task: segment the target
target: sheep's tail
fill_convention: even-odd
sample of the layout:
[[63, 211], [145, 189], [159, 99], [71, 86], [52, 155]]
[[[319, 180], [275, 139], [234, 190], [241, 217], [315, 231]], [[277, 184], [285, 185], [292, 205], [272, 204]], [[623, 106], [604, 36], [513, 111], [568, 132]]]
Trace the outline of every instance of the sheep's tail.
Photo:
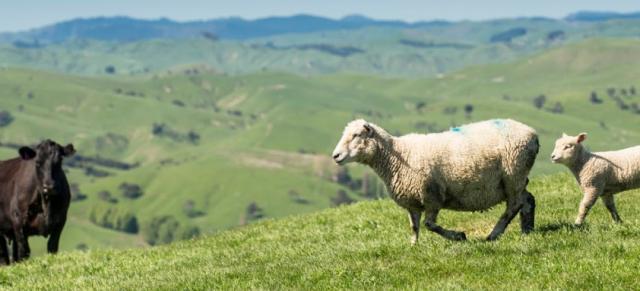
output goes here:
[[534, 134], [532, 138], [527, 145], [526, 151], [527, 151], [526, 165], [529, 170], [532, 168], [535, 163], [536, 158], [538, 153], [539, 153], [540, 146], [539, 139], [537, 134]]

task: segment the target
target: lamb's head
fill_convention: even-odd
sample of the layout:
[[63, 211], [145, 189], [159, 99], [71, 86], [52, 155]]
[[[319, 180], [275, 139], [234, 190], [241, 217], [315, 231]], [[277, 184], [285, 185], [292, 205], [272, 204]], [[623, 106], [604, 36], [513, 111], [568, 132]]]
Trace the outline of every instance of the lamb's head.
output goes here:
[[351, 162], [364, 162], [368, 160], [376, 154], [378, 131], [377, 127], [361, 119], [360, 119], [349, 122], [345, 128], [341, 138], [335, 148], [332, 155], [333, 159], [337, 164], [342, 165]]
[[556, 140], [555, 145], [554, 151], [551, 155], [551, 159], [553, 163], [560, 163], [566, 165], [572, 165], [583, 149], [582, 142], [586, 139], [587, 135], [586, 133], [581, 133], [577, 136], [570, 136], [563, 133], [563, 136]]

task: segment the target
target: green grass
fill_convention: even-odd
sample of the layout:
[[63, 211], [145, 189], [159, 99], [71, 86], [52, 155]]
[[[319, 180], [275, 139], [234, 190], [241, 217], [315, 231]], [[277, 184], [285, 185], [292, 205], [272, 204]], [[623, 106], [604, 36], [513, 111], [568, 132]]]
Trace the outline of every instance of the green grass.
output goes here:
[[618, 195], [617, 202], [624, 224], [615, 225], [600, 202], [592, 209], [586, 228], [571, 227], [581, 197], [573, 177], [563, 174], [533, 179], [529, 188], [537, 198], [536, 232], [526, 236], [520, 235], [517, 218], [510, 226], [504, 236], [494, 243], [484, 241], [502, 211], [503, 205], [482, 213], [442, 212], [440, 222], [443, 226], [467, 232], [468, 242], [451, 242], [423, 229], [418, 246], [409, 245], [410, 232], [405, 212], [389, 200], [371, 201], [312, 214], [262, 222], [198, 239], [150, 249], [78, 251], [40, 257], [0, 271], [0, 279], [5, 287], [15, 289], [164, 289], [271, 289], [500, 289], [514, 290], [529, 289], [638, 289], [636, 269], [640, 259], [640, 218], [637, 210], [640, 199], [637, 191]]

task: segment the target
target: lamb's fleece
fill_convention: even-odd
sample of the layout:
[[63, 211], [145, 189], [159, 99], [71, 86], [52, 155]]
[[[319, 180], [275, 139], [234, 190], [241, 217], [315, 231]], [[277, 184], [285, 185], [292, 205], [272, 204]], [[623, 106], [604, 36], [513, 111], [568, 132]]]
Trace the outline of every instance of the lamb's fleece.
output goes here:
[[565, 134], [556, 141], [555, 148], [551, 156], [552, 162], [563, 164], [569, 168], [575, 177], [583, 193], [583, 198], [580, 204], [578, 214], [575, 223], [579, 225], [583, 223], [590, 209], [600, 196], [615, 222], [621, 222], [615, 204], [613, 195], [620, 192], [640, 187], [640, 146], [637, 146], [616, 151], [598, 152], [591, 152], [584, 147], [582, 143], [587, 138], [587, 133], [582, 133], [577, 136], [569, 136]]

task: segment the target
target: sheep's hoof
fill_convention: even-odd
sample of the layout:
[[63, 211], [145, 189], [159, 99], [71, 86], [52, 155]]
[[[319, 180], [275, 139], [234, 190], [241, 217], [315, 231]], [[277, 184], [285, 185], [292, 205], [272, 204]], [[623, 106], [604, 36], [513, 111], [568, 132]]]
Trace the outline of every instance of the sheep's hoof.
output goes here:
[[464, 232], [453, 232], [451, 236], [450, 237], [451, 240], [458, 241], [465, 241], [467, 240], [466, 236]]

